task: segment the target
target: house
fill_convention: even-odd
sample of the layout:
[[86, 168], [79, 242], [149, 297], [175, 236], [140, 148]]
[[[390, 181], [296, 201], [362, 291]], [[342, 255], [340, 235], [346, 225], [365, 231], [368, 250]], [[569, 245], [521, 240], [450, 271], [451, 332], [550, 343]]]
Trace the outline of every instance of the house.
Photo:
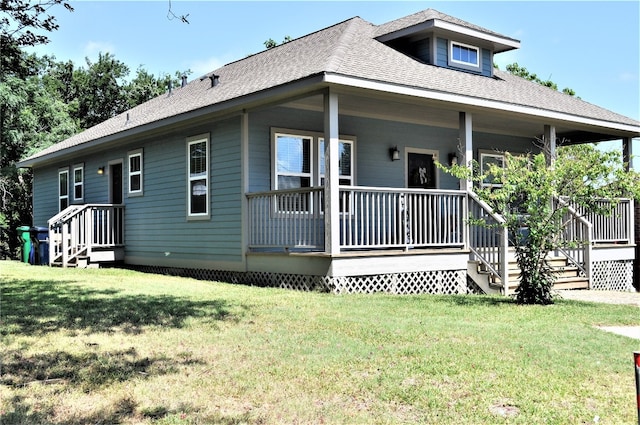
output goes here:
[[[640, 135], [640, 122], [493, 68], [493, 55], [519, 48], [520, 41], [430, 9], [378, 26], [356, 17], [229, 64], [179, 87], [25, 159], [19, 166], [33, 168], [33, 221], [50, 228], [50, 260], [52, 265], [77, 266], [116, 260], [147, 271], [184, 273], [196, 277], [300, 289], [324, 288], [337, 292], [459, 293], [512, 291], [517, 279], [509, 265], [509, 246], [504, 232], [471, 226], [468, 216], [499, 220], [473, 193], [472, 185], [439, 171], [434, 163], [475, 159], [482, 165], [503, 159], [499, 151], [535, 152], [535, 138], [567, 139], [574, 143], [622, 139], [628, 156], [632, 138]], [[567, 217], [567, 236], [587, 243], [558, 254], [562, 270], [573, 273], [563, 280], [564, 287], [631, 289], [634, 254], [633, 202], [624, 199], [612, 217]]]

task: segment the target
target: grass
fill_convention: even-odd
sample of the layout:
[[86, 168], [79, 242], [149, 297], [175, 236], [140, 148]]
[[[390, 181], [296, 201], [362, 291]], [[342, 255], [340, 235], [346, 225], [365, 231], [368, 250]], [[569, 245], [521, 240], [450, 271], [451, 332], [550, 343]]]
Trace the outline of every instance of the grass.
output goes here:
[[272, 424], [276, 423], [395, 424], [409, 423], [480, 424], [487, 423], [636, 424], [633, 351], [640, 349], [639, 341], [597, 330], [594, 325], [638, 324], [638, 307], [593, 304], [561, 300], [550, 306], [518, 306], [501, 297], [447, 296], [334, 295], [242, 286], [114, 269], [89, 270], [57, 269], [0, 261], [2, 368], [0, 379], [0, 424]]

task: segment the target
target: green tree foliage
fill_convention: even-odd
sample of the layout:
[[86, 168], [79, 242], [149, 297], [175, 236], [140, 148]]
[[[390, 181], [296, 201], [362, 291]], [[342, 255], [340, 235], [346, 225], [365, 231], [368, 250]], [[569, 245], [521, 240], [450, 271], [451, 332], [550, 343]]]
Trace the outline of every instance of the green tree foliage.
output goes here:
[[[593, 211], [603, 214], [611, 213], [596, 200], [609, 199], [613, 208], [617, 197], [633, 197], [640, 200], [640, 174], [627, 170], [619, 152], [598, 150], [594, 145], [582, 145], [559, 147], [557, 159], [550, 164], [548, 147], [538, 141], [542, 148], [542, 153], [516, 156], [505, 151], [505, 164], [491, 164], [484, 170], [480, 170], [476, 161], [471, 162], [473, 171], [464, 166], [440, 167], [460, 178], [470, 179], [479, 184], [474, 190], [491, 208], [505, 219], [504, 229], [508, 232], [510, 243], [516, 249], [516, 258], [521, 271], [520, 284], [516, 293], [516, 302], [523, 304], [549, 304], [553, 302], [552, 289], [554, 278], [546, 257], [554, 248], [563, 246], [564, 242], [561, 237], [565, 224], [562, 220], [570, 205], [585, 211]], [[488, 180], [497, 183], [494, 187], [480, 186], [480, 182]], [[551, 202], [555, 198], [561, 197], [566, 203]]]
[[[518, 63], [513, 63], [506, 66], [506, 70], [510, 73], [517, 76], [521, 77], [530, 81], [536, 82], [542, 85], [553, 89], [557, 91], [559, 86], [555, 83], [549, 79], [545, 80], [540, 79], [535, 73], [530, 73], [525, 67], [521, 67]], [[564, 88], [562, 92], [571, 96], [575, 96], [575, 91], [569, 88]]]

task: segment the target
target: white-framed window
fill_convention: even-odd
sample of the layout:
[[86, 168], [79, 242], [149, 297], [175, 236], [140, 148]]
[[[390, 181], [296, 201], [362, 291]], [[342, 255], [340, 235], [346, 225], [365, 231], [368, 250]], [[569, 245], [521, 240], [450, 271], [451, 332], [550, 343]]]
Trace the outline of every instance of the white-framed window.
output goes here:
[[69, 206], [69, 168], [68, 167], [59, 169], [58, 174], [59, 178], [59, 182], [58, 186], [59, 190], [59, 211], [63, 211], [65, 209]]
[[74, 201], [83, 201], [84, 195], [84, 164], [78, 164], [73, 166], [73, 185]]
[[449, 61], [451, 65], [467, 67], [475, 69], [480, 69], [480, 50], [478, 47], [453, 41], [450, 41], [449, 46]]
[[141, 196], [143, 193], [143, 148], [128, 152], [128, 196]]
[[[339, 175], [339, 185], [350, 186], [354, 185], [353, 164], [354, 142], [353, 140], [341, 139], [339, 141], [338, 161]], [[325, 170], [324, 151], [325, 151], [324, 144], [324, 139], [320, 137], [319, 142], [319, 169], [320, 185], [324, 185]]]
[[200, 218], [205, 219], [209, 217], [209, 134], [202, 135], [191, 137], [187, 139], [187, 185], [188, 194], [187, 199], [187, 217], [190, 219], [196, 219]]
[[[500, 167], [505, 167], [505, 155], [502, 153], [494, 151], [484, 151], [480, 150], [479, 153], [480, 170], [483, 175], [487, 173], [489, 169], [492, 164], [496, 165]], [[502, 187], [501, 183], [493, 181], [492, 176], [486, 176], [480, 184], [484, 187]]]
[[[292, 189], [323, 186], [325, 175], [325, 157], [324, 134], [317, 132], [310, 132], [298, 130], [272, 129], [272, 186], [273, 190]], [[347, 136], [341, 136], [339, 140], [338, 164], [339, 170], [339, 185], [355, 185], [355, 137]], [[283, 200], [278, 202], [277, 211], [288, 211], [309, 212], [314, 209], [314, 204], [318, 204], [322, 214], [322, 194], [314, 202], [309, 195], [295, 194], [283, 196]]]
[[[273, 174], [272, 189], [286, 189], [321, 186], [324, 184], [325, 165], [324, 150], [324, 138], [322, 133], [318, 133], [293, 130], [272, 130]], [[355, 180], [354, 166], [355, 162], [355, 138], [341, 136], [339, 142], [339, 185], [355, 185]]]

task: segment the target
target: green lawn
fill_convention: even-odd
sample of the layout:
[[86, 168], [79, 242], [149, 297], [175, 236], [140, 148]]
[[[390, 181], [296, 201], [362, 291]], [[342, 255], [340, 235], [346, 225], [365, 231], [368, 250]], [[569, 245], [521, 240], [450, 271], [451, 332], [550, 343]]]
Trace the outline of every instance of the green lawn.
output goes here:
[[361, 424], [382, 423], [493, 424], [498, 423], [637, 424], [634, 377], [633, 352], [640, 349], [640, 341], [596, 330], [593, 325], [638, 324], [638, 307], [560, 301], [550, 306], [518, 306], [503, 298], [476, 296], [452, 296], [330, 295], [234, 285], [111, 269], [89, 270], [57, 269], [0, 260], [2, 364], [0, 383], [0, 424], [102, 424], [121, 423], [190, 424], [260, 424], [299, 423]]

